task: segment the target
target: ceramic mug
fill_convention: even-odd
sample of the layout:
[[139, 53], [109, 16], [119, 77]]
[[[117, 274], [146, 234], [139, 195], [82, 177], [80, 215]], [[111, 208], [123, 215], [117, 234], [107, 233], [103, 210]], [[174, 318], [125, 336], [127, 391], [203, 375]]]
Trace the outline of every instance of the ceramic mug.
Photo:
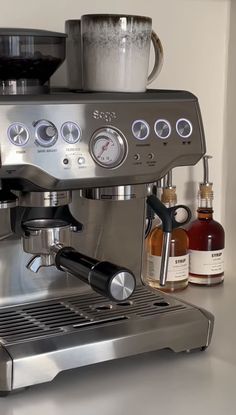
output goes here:
[[[82, 50], [81, 58], [82, 74], [82, 89], [87, 91], [140, 92], [144, 92], [147, 86], [158, 76], [163, 64], [163, 49], [160, 40], [156, 34], [152, 29], [152, 20], [150, 17], [127, 15], [114, 15], [93, 14], [81, 16], [81, 27], [80, 31]], [[150, 49], [151, 42], [153, 43], [155, 55], [154, 67], [148, 76]], [[66, 22], [68, 35], [68, 30], [70, 23]], [[76, 21], [70, 24], [75, 27]], [[80, 68], [77, 66], [76, 71], [80, 72]], [[78, 27], [80, 27], [80, 21], [78, 21]], [[80, 54], [77, 47], [77, 54]], [[78, 81], [80, 76], [78, 73]]]

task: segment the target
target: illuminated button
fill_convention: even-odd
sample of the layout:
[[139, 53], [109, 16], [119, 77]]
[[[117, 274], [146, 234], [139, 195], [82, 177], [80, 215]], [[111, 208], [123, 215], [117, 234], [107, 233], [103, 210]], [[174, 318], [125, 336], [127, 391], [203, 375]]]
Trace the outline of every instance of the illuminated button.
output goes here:
[[139, 159], [140, 161], [140, 155], [138, 153], [134, 155], [134, 160], [138, 161]]
[[61, 134], [63, 138], [67, 143], [71, 144], [75, 144], [81, 137], [81, 130], [79, 126], [76, 123], [72, 122], [66, 122], [62, 125], [61, 130]]
[[167, 120], [163, 119], [159, 119], [155, 122], [154, 129], [154, 130], [157, 136], [162, 139], [166, 139], [170, 136], [171, 132], [171, 126], [169, 122]]
[[132, 132], [135, 138], [139, 140], [144, 140], [148, 137], [150, 130], [149, 126], [147, 122], [143, 120], [137, 120], [133, 122], [132, 127]]
[[184, 118], [182, 118], [178, 120], [176, 124], [176, 130], [180, 137], [185, 138], [187, 138], [191, 136], [193, 128], [192, 129], [192, 125], [190, 121]]
[[28, 142], [29, 138], [29, 133], [27, 129], [23, 124], [19, 123], [14, 123], [10, 125], [8, 129], [8, 137], [12, 144], [16, 145], [17, 146], [23, 146]]
[[85, 158], [83, 157], [79, 157], [78, 159], [78, 163], [79, 165], [83, 165], [85, 162]]

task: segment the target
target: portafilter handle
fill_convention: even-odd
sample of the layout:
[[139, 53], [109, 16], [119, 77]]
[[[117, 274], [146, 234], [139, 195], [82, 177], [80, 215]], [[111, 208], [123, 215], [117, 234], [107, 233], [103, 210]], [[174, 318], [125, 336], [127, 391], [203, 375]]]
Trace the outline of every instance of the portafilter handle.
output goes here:
[[135, 287], [135, 278], [132, 272], [125, 268], [116, 265], [107, 261], [100, 261], [82, 254], [71, 247], [62, 247], [56, 251], [55, 260], [55, 264], [58, 269], [63, 271], [67, 271], [89, 285], [98, 293], [109, 298], [114, 301], [123, 301], [128, 299], [134, 291]]

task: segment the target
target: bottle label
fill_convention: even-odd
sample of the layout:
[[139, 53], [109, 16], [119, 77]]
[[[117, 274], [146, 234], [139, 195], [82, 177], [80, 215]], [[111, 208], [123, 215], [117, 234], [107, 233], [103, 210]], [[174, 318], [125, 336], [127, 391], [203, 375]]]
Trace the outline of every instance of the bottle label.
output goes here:
[[190, 259], [189, 270], [190, 268], [190, 273], [194, 274], [207, 275], [214, 275], [219, 274], [224, 272], [224, 249], [221, 250], [207, 251], [189, 250]]
[[[188, 279], [189, 269], [189, 256], [187, 253], [186, 255], [180, 256], [169, 257], [167, 280], [167, 281], [172, 282], [178, 281], [182, 281]], [[158, 281], [160, 277], [161, 259], [162, 257], [148, 254], [147, 263], [147, 271], [148, 277]]]

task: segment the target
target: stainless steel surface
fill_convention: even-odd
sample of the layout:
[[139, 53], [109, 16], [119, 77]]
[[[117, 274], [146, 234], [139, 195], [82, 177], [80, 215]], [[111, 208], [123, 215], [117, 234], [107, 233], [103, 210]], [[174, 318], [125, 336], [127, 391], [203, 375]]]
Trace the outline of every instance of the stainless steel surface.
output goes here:
[[16, 207], [18, 204], [18, 200], [17, 198], [14, 200], [0, 200], [0, 209], [8, 209]]
[[7, 209], [16, 208], [14, 207], [18, 206], [18, 197], [13, 194], [14, 193], [9, 192], [6, 195], [4, 191], [0, 190], [0, 209]]
[[103, 297], [93, 294], [86, 294], [35, 303], [23, 304], [16, 307], [9, 307], [0, 309], [0, 337], [2, 345], [12, 358], [12, 372], [7, 371], [6, 376], [2, 381], [11, 390], [43, 382], [51, 381], [60, 371], [90, 364], [168, 347], [177, 352], [205, 347], [208, 337], [211, 336], [212, 328], [210, 324], [213, 320], [212, 316], [204, 311], [156, 291], [140, 287], [129, 302], [121, 303], [106, 302]]
[[211, 185], [213, 184], [209, 182], [209, 167], [208, 160], [212, 158], [213, 157], [209, 155], [205, 155], [204, 157], [203, 155], [203, 175], [204, 173], [203, 184], [206, 185]]
[[19, 195], [19, 206], [32, 207], [54, 207], [66, 205], [70, 203], [71, 203], [72, 195], [70, 191], [62, 191], [56, 192], [51, 191], [53, 192], [20, 192]]
[[96, 200], [115, 200], [119, 201], [124, 200], [129, 200], [137, 197], [144, 196], [144, 186], [133, 186], [127, 185], [125, 186], [117, 186], [113, 187], [97, 188], [85, 189], [81, 191], [81, 195], [86, 198]]
[[[154, 182], [171, 168], [177, 166], [195, 164], [205, 152], [205, 145], [200, 112], [197, 100], [193, 95], [182, 92], [166, 92], [158, 91], [144, 94], [68, 94], [60, 94], [36, 96], [0, 97], [1, 168], [0, 173], [0, 178], [14, 181], [13, 187], [32, 191], [41, 189], [55, 191], [60, 189], [65, 190], [78, 189], [90, 187], [106, 187]], [[100, 164], [106, 164], [106, 168], [99, 164], [94, 153], [93, 142], [94, 138], [101, 130], [106, 137], [112, 131], [119, 132], [118, 144], [120, 153], [112, 153], [111, 160], [100, 160]], [[11, 142], [7, 134], [8, 127], [19, 121], [29, 133], [29, 139], [26, 144], [20, 147]], [[54, 126], [57, 131], [58, 137], [53, 143], [49, 140], [51, 147], [42, 147], [42, 135], [39, 144], [39, 124], [44, 121]], [[168, 120], [172, 127], [172, 132], [165, 142], [157, 137], [154, 131], [154, 125], [157, 119], [157, 114]], [[61, 133], [62, 126], [69, 122], [75, 123], [80, 128], [82, 133], [79, 141], [75, 143], [67, 143]], [[150, 134], [141, 141], [133, 136], [132, 129], [133, 121], [142, 119], [150, 125]], [[179, 118], [185, 118], [191, 120], [193, 131], [187, 141], [179, 136], [174, 127]], [[45, 145], [49, 142], [44, 138], [43, 142]], [[112, 158], [116, 159], [113, 165]]]
[[143, 251], [146, 203], [145, 200], [145, 186], [141, 186], [141, 189], [137, 189], [143, 196], [126, 201], [100, 200], [95, 200], [80, 198], [78, 193], [73, 194], [73, 202], [71, 210], [72, 214], [81, 221], [84, 227], [82, 232], [73, 234], [73, 246], [81, 252], [89, 256], [97, 258], [100, 260], [106, 260], [123, 266], [131, 270], [134, 274], [136, 278], [137, 284], [141, 284], [142, 255]]
[[167, 173], [168, 174], [164, 176], [164, 187], [171, 188], [173, 187], [172, 172], [172, 170], [171, 170]]
[[[69, 208], [73, 216], [83, 224], [83, 232], [71, 232], [71, 246], [86, 255], [102, 260], [106, 260], [123, 266], [131, 270], [136, 277], [137, 283], [141, 285], [141, 278], [145, 209], [145, 201], [144, 196], [126, 201], [98, 200], [91, 200], [79, 197], [79, 192], [73, 192], [73, 201]], [[14, 235], [11, 239], [1, 240], [0, 253], [1, 272], [0, 277], [0, 306], [10, 304], [16, 304], [20, 302], [26, 302], [68, 294], [80, 292], [87, 287], [73, 276], [67, 275], [53, 267], [40, 269], [37, 276], [25, 268], [32, 256], [23, 251], [22, 241]], [[8, 209], [0, 210], [0, 237], [9, 231], [9, 214]], [[145, 195], [145, 186], [141, 186], [143, 191]]]
[[168, 266], [169, 256], [171, 245], [171, 233], [169, 232], [163, 232], [162, 252], [161, 258], [160, 277], [160, 285], [163, 286], [165, 285], [167, 278], [168, 270]]
[[[13, 390], [29, 385], [52, 380], [62, 370], [157, 349], [168, 348], [177, 351], [204, 347], [208, 345], [211, 335], [213, 318], [204, 311], [145, 288], [142, 284], [142, 262], [146, 207], [146, 184], [157, 180], [173, 167], [195, 164], [205, 152], [205, 144], [200, 112], [196, 97], [186, 92], [159, 91], [142, 94], [80, 94], [58, 93], [39, 96], [0, 96], [1, 167], [0, 178], [9, 188], [19, 192], [19, 207], [12, 211], [11, 220], [20, 220], [16, 227], [19, 232], [7, 240], [1, 241], [0, 252], [0, 342], [3, 348], [0, 354], [0, 390]], [[53, 267], [48, 267], [54, 260], [56, 247], [68, 245], [85, 255], [103, 261], [108, 261], [130, 270], [136, 277], [136, 292], [127, 300], [134, 284], [127, 274], [117, 274], [110, 287], [115, 297], [124, 301], [111, 302], [100, 296], [92, 293], [90, 288], [71, 275], [67, 275]], [[162, 140], [153, 129], [159, 119], [167, 120], [171, 129], [169, 136]], [[66, 215], [83, 225], [81, 232], [72, 232], [71, 222], [57, 222], [63, 208]], [[182, 119], [190, 121], [192, 128], [191, 135], [187, 136], [186, 129], [181, 123], [182, 139], [176, 123]], [[86, 194], [87, 198], [80, 197], [79, 189], [95, 188]], [[22, 235], [22, 224], [24, 229], [23, 247], [17, 235]], [[0, 229], [5, 217], [0, 210]], [[164, 274], [166, 270], [167, 259], [164, 255]], [[73, 198], [71, 204], [70, 193], [73, 189]], [[29, 270], [38, 271], [37, 276]], [[34, 257], [24, 252], [22, 247]]]
[[40, 255], [36, 255], [32, 257], [26, 265], [26, 268], [35, 273], [38, 273], [39, 269], [43, 267], [47, 267], [55, 265], [55, 255], [51, 254], [42, 254]]
[[8, 353], [5, 348], [1, 345], [0, 346], [0, 391], [3, 392], [7, 391], [12, 390], [12, 386], [13, 364], [11, 356]]
[[16, 207], [17, 205], [18, 207], [18, 199], [16, 195], [9, 190], [3, 189], [2, 187], [2, 183], [0, 183], [0, 241], [1, 241], [12, 236], [13, 232], [12, 228], [11, 213], [11, 209]]
[[53, 219], [35, 219], [23, 223], [23, 227], [25, 231], [25, 234], [23, 238], [23, 248], [25, 252], [33, 254], [49, 254], [52, 246], [57, 244], [67, 246], [71, 246], [71, 225], [61, 220]]
[[16, 80], [1, 80], [0, 83], [0, 95], [25, 95], [47, 93], [49, 92], [49, 87], [47, 83], [45, 85], [41, 85], [39, 81], [40, 80], [32, 79], [33, 80], [27, 79], [20, 79]]
[[169, 350], [157, 351], [87, 366], [62, 372], [52, 382], [37, 385], [19, 393], [13, 393], [6, 398], [0, 400], [1, 413], [5, 415], [42, 415], [42, 413], [53, 415], [73, 415], [78, 412], [84, 415], [98, 414], [109, 415], [118, 415], [122, 410], [131, 415], [150, 415], [160, 412], [168, 414], [181, 412], [181, 415], [197, 415], [201, 414], [218, 415], [223, 415], [227, 407], [227, 415], [235, 415], [236, 397], [235, 393], [236, 375], [235, 366], [236, 362], [235, 347], [236, 341], [235, 322], [232, 316], [236, 311], [235, 296], [236, 280], [233, 274], [228, 274], [224, 285], [219, 285], [212, 290], [191, 286], [177, 295], [183, 299], [204, 308], [210, 309], [215, 316], [216, 322], [211, 345], [206, 351], [185, 352], [176, 354]]
[[112, 295], [112, 297], [118, 301], [122, 301], [126, 300], [133, 294], [135, 287], [135, 281], [133, 275], [128, 272], [119, 272], [112, 280], [110, 286], [110, 291]]

